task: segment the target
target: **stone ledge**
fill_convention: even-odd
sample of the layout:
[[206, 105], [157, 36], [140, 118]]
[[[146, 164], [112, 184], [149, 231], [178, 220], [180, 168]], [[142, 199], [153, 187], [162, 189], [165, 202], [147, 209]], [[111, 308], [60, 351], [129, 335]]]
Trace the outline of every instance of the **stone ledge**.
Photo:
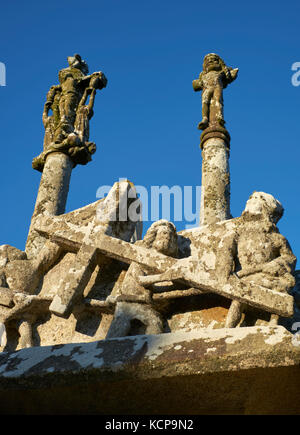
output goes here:
[[300, 346], [295, 346], [293, 335], [280, 326], [274, 327], [256, 327], [229, 329], [201, 329], [191, 332], [179, 332], [148, 336], [135, 336], [88, 343], [79, 343], [23, 349], [15, 352], [0, 354], [0, 400], [2, 413], [39, 414], [71, 413], [76, 414], [90, 413], [107, 414], [195, 414], [244, 413], [300, 413]]

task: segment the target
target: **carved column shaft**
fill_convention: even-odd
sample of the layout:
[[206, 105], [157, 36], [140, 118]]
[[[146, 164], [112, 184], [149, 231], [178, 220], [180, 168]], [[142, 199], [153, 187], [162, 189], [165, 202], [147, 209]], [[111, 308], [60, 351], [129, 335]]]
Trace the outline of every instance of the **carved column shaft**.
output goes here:
[[231, 217], [230, 208], [230, 181], [229, 158], [229, 136], [225, 129], [223, 132], [217, 131], [208, 131], [210, 129], [206, 129], [201, 136], [202, 160], [202, 183], [200, 213], [200, 226], [232, 218]]
[[34, 211], [33, 213], [25, 250], [27, 254], [28, 258], [33, 258], [44, 245], [45, 239], [34, 230], [34, 226], [35, 218], [42, 215], [49, 216], [59, 215], [64, 213], [69, 189], [71, 174], [74, 164], [69, 156], [63, 153], [50, 153], [47, 157], [43, 170]]

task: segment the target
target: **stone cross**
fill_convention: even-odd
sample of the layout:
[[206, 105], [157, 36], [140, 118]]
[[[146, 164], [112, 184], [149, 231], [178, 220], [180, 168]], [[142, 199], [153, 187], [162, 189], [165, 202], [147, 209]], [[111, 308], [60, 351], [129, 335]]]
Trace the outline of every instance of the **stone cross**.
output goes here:
[[[5, 326], [12, 321], [17, 324], [21, 347], [31, 347], [33, 343], [32, 326], [39, 318], [47, 316], [51, 304], [54, 313], [57, 299], [53, 302], [53, 294], [56, 290], [52, 286], [53, 282], [60, 287], [58, 293], [63, 295], [68, 294], [69, 279], [75, 289], [74, 297], [67, 302], [69, 311], [78, 303], [98, 313], [113, 313], [113, 306], [105, 301], [86, 298], [82, 299], [75, 297], [82, 293], [96, 265], [107, 266], [112, 260], [108, 258], [99, 258], [97, 250], [91, 246], [96, 236], [102, 233], [128, 241], [137, 235], [137, 225], [141, 231], [141, 222], [129, 219], [129, 210], [134, 204], [137, 214], [139, 209], [139, 200], [133, 184], [127, 180], [123, 180], [114, 184], [106, 197], [79, 209], [60, 216], [52, 216], [42, 215], [36, 217], [35, 224], [42, 218], [45, 226], [50, 225], [53, 232], [60, 230], [67, 234], [71, 228], [77, 235], [77, 241], [83, 244], [76, 257], [72, 266], [63, 277], [56, 275], [55, 264], [61, 262], [63, 271], [66, 251], [59, 245], [41, 235], [45, 243], [33, 259], [27, 259], [26, 253], [8, 245], [3, 245], [0, 254], [0, 262], [2, 267], [0, 277], [0, 345], [1, 343], [1, 331], [5, 331]], [[45, 283], [50, 273], [50, 284]], [[68, 318], [67, 311], [62, 314]], [[120, 213], [123, 220], [119, 222]]]
[[[289, 294], [277, 292], [253, 283], [241, 283], [237, 276], [232, 276], [227, 282], [222, 283], [208, 274], [197, 258], [189, 257], [178, 260], [159, 253], [153, 250], [102, 234], [98, 234], [91, 243], [82, 243], [83, 237], [80, 229], [64, 231], [55, 230], [55, 228], [51, 223], [51, 218], [40, 218], [36, 230], [68, 251], [77, 252], [76, 261], [73, 268], [66, 273], [66, 277], [61, 284], [57, 293], [50, 306], [50, 311], [62, 316], [67, 316], [72, 306], [81, 295], [95, 265], [105, 256], [127, 263], [136, 262], [153, 274], [157, 273], [162, 274], [161, 281], [170, 281], [173, 277], [190, 286], [205, 292], [213, 292], [226, 297], [281, 316], [288, 317], [293, 316], [293, 298]], [[147, 282], [147, 277], [141, 278], [141, 284], [151, 284], [151, 277]]]

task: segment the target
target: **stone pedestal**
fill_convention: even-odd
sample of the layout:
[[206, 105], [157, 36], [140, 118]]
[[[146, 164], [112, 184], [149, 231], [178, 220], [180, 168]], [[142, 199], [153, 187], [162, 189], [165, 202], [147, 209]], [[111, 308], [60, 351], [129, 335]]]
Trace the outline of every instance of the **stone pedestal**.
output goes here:
[[200, 146], [202, 150], [202, 183], [200, 213], [200, 226], [232, 218], [231, 217], [230, 208], [230, 182], [229, 159], [229, 153], [230, 137], [226, 129], [220, 127], [210, 127], [203, 131], [201, 138], [201, 142]]
[[36, 232], [35, 232], [33, 228], [36, 217], [41, 215], [50, 216], [60, 215], [64, 213], [69, 189], [71, 174], [74, 164], [69, 156], [63, 153], [50, 153], [47, 157], [41, 178], [39, 189], [30, 227], [25, 250], [27, 254], [28, 258], [33, 258], [44, 244], [44, 238]]
[[135, 336], [100, 341], [23, 349], [16, 352], [0, 354], [0, 392], [1, 414], [61, 414], [150, 415], [253, 414], [300, 414], [300, 348], [298, 340], [282, 327], [250, 327], [230, 329], [201, 329], [197, 331]]

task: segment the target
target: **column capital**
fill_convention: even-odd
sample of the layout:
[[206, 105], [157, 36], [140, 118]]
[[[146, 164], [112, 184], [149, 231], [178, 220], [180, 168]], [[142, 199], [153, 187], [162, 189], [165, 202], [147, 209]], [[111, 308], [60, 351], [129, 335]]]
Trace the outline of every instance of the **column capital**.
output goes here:
[[43, 172], [46, 160], [49, 155], [56, 154], [63, 154], [69, 157], [73, 164], [74, 169], [78, 164], [85, 165], [92, 160], [91, 155], [95, 153], [96, 149], [96, 145], [92, 142], [88, 142], [87, 144], [82, 144], [79, 146], [71, 146], [63, 144], [54, 144], [49, 147], [46, 152], [44, 151], [38, 156], [33, 159], [32, 164], [33, 169]]
[[230, 135], [227, 130], [223, 127], [219, 125], [212, 125], [204, 130], [201, 135], [200, 138], [200, 146], [201, 150], [203, 150], [205, 142], [209, 139], [214, 138], [218, 138], [223, 139], [229, 151], [230, 147]]

